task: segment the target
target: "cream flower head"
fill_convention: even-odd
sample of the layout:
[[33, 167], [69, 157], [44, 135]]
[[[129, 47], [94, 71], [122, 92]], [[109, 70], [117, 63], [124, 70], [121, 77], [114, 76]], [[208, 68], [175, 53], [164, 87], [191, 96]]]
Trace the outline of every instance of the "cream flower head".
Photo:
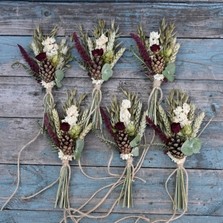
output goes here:
[[66, 112], [67, 115], [63, 121], [63, 122], [67, 122], [71, 127], [75, 125], [76, 125], [78, 118], [79, 114], [78, 111], [77, 106], [73, 105], [67, 109]]
[[108, 37], [107, 37], [103, 34], [97, 39], [96, 40], [96, 49], [101, 49], [101, 47], [104, 51], [105, 53], [106, 49], [106, 44], [108, 41]]
[[160, 35], [158, 32], [153, 32], [155, 31], [151, 32], [150, 33], [150, 41], [149, 39], [150, 46], [155, 45], [153, 44], [159, 45], [159, 41]]

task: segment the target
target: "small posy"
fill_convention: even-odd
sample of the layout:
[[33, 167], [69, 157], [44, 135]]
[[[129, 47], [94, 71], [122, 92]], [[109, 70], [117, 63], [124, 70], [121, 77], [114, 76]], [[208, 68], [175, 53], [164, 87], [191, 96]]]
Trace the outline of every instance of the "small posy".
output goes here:
[[[23, 57], [29, 66], [27, 68], [23, 63], [23, 66], [29, 73], [35, 77], [37, 81], [42, 83], [43, 87], [48, 88], [53, 87], [51, 86], [57, 85], [57, 87], [61, 87], [61, 82], [64, 76], [65, 69], [69, 67], [69, 63], [73, 60], [71, 53], [71, 48], [68, 44], [66, 38], [64, 38], [59, 42], [56, 35], [58, 30], [55, 26], [50, 33], [50, 34], [45, 36], [39, 27], [34, 30], [33, 40], [30, 46], [33, 52], [33, 55], [29, 55], [23, 47], [19, 44], [18, 46]], [[60, 78], [58, 75], [60, 72]], [[16, 63], [19, 64], [21, 63]]]
[[[183, 213], [187, 211], [188, 201], [188, 175], [186, 170], [184, 167], [184, 163], [187, 157], [200, 152], [201, 146], [201, 142], [198, 137], [198, 133], [203, 120], [205, 115], [203, 111], [197, 114], [196, 110], [196, 106], [189, 101], [189, 97], [186, 93], [179, 90], [171, 90], [168, 97], [166, 101], [168, 107], [166, 112], [161, 105], [158, 106], [158, 110], [157, 115], [159, 121], [156, 126], [152, 119], [147, 116], [147, 124], [151, 126], [159, 136], [164, 143], [166, 148], [166, 153], [175, 164], [176, 162], [177, 168], [171, 175], [171, 176], [176, 172], [177, 175], [176, 180], [175, 195], [173, 201], [174, 201], [173, 206], [174, 211], [183, 211]], [[170, 178], [170, 176], [165, 184], [167, 189], [167, 184]]]
[[84, 145], [84, 139], [85, 137], [91, 129], [92, 124], [85, 121], [89, 113], [88, 109], [81, 111], [81, 103], [85, 97], [85, 94], [77, 98], [76, 91], [69, 91], [67, 100], [64, 105], [64, 109], [65, 117], [61, 118], [60, 117], [57, 110], [55, 108], [55, 104], [49, 104], [49, 108], [47, 113], [45, 113], [44, 120], [44, 125], [47, 132], [52, 142], [54, 147], [58, 150], [58, 156], [61, 160], [63, 165], [60, 172], [59, 183], [56, 199], [55, 206], [59, 206], [61, 208], [69, 208], [69, 184], [71, 171], [70, 167], [69, 162], [76, 159], [80, 159], [81, 153], [83, 149]]
[[135, 40], [138, 50], [139, 51], [133, 51], [133, 53], [140, 62], [145, 70], [146, 74], [150, 79], [153, 83], [153, 88], [150, 94], [148, 101], [148, 115], [151, 120], [157, 125], [157, 112], [158, 106], [162, 98], [163, 93], [161, 87], [162, 81], [168, 81], [173, 82], [175, 75], [175, 64], [176, 56], [180, 47], [180, 45], [177, 41], [175, 32], [175, 28], [174, 24], [167, 24], [164, 19], [163, 19], [160, 25], [159, 32], [150, 32], [149, 38], [147, 38], [141, 26], [139, 26], [138, 30], [138, 34], [131, 33], [132, 38]]
[[79, 39], [76, 32], [73, 33], [73, 39], [77, 50], [81, 58], [79, 63], [87, 72], [92, 81], [94, 88], [92, 92], [92, 104], [90, 112], [92, 115], [93, 129], [101, 129], [102, 121], [100, 111], [100, 105], [102, 98], [101, 86], [103, 82], [107, 81], [112, 77], [113, 73], [113, 68], [124, 52], [126, 48], [119, 47], [119, 44], [117, 42], [118, 33], [118, 29], [112, 21], [110, 27], [106, 25], [105, 21], [99, 20], [91, 35], [85, 32], [81, 26]]
[[[134, 180], [135, 173], [135, 169], [133, 163], [134, 157], [139, 155], [139, 149], [146, 125], [146, 113], [142, 111], [142, 104], [138, 97], [134, 93], [123, 91], [127, 99], [122, 100], [120, 104], [115, 97], [112, 101], [110, 108], [107, 109], [107, 113], [104, 109], [101, 109], [102, 116], [105, 123], [105, 125], [113, 138], [118, 149], [121, 159], [126, 162], [126, 166], [124, 172], [124, 181], [122, 185], [122, 189], [118, 200], [123, 202], [123, 207], [131, 207], [133, 202], [132, 193], [132, 183]], [[108, 143], [112, 141], [103, 138], [104, 141]]]

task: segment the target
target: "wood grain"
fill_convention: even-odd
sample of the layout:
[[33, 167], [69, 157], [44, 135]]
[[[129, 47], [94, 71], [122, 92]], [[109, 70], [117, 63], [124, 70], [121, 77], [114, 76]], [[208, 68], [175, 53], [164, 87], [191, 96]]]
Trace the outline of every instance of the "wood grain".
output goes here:
[[[25, 201], [21, 199], [21, 196], [26, 196], [36, 192], [58, 178], [60, 166], [37, 165], [23, 165], [21, 168], [22, 172], [21, 179], [21, 188], [16, 196], [10, 203], [7, 208], [11, 210], [53, 210], [56, 191], [57, 187], [55, 186], [37, 197], [29, 201]], [[138, 213], [139, 209], [141, 213], [154, 214], [171, 214], [171, 203], [166, 193], [163, 185], [165, 180], [172, 171], [165, 169], [142, 168], [137, 175], [138, 176], [148, 180], [144, 183], [137, 180], [134, 182], [133, 193], [135, 200], [133, 209], [120, 208], [118, 205], [114, 210], [113, 213]], [[189, 207], [188, 214], [195, 215], [222, 216], [223, 206], [222, 207], [223, 183], [222, 179], [223, 175], [223, 170], [187, 170], [190, 178], [189, 189]], [[78, 207], [88, 199], [90, 195], [103, 186], [107, 185], [115, 181], [115, 179], [99, 180], [90, 180], [81, 174], [78, 168], [74, 167], [72, 169], [72, 177], [70, 185], [70, 193], [71, 205], [74, 207]], [[0, 165], [0, 179], [3, 185], [1, 186], [0, 197], [4, 197], [9, 196], [15, 186], [14, 187], [15, 174], [16, 172], [15, 165]], [[112, 204], [118, 196], [121, 189], [117, 187], [102, 206], [97, 209], [97, 213], [104, 213]], [[91, 176], [106, 176], [106, 168], [100, 167], [91, 167], [86, 169]], [[96, 205], [100, 200], [104, 193], [100, 193], [84, 210], [88, 210]], [[169, 187], [170, 193], [172, 193], [173, 186], [175, 185], [174, 177], [170, 182]], [[112, 173], [121, 173], [124, 168], [112, 168]]]
[[0, 2], [0, 18], [1, 24], [0, 35], [31, 35], [34, 27], [39, 24], [49, 29], [49, 25], [58, 24], [61, 28], [61, 34], [69, 34], [76, 30], [81, 23], [89, 30], [98, 18], [103, 18], [109, 21], [114, 18], [120, 26], [120, 28], [122, 35], [129, 35], [130, 32], [134, 31], [140, 22], [144, 25], [145, 29], [151, 31], [158, 28], [160, 20], [164, 17], [169, 21], [172, 21], [176, 23], [178, 35], [181, 37], [200, 38], [217, 38], [222, 37], [223, 30], [221, 21], [223, 16], [223, 5], [220, 3], [214, 3], [210, 2], [206, 3], [172, 3], [168, 2], [160, 3], [141, 4], [123, 3], [93, 3], [89, 2], [83, 3], [54, 3], [20, 2]]
[[[178, 39], [181, 46], [180, 50], [178, 54], [176, 64], [177, 68], [176, 73], [176, 79], [181, 80], [223, 80], [222, 70], [223, 68], [223, 39], [204, 39], [202, 40], [198, 39], [194, 40], [188, 39]], [[0, 36], [0, 63], [1, 65], [0, 76], [29, 76], [23, 69], [12, 69], [12, 63], [18, 61], [23, 62], [21, 55], [18, 49], [17, 44], [21, 45], [28, 50], [31, 39], [30, 37], [8, 37]], [[127, 49], [124, 55], [117, 64], [114, 69], [114, 78], [118, 77], [122, 79], [130, 78], [133, 79], [141, 79], [145, 77], [137, 60], [130, 51], [131, 47], [135, 47], [135, 44], [131, 38], [121, 38], [122, 45]], [[76, 62], [72, 62], [72, 69], [68, 69], [66, 73], [66, 77], [85, 77], [87, 76], [86, 72], [82, 70]], [[73, 50], [74, 57], [78, 57], [77, 52]]]
[[[0, 163], [16, 164], [18, 152], [29, 140], [37, 134], [39, 126], [36, 119], [6, 118], [0, 118], [0, 130], [4, 130], [0, 135], [0, 148], [1, 154], [0, 159]], [[212, 122], [201, 137], [202, 144], [203, 142], [201, 153], [188, 158], [185, 165], [187, 168], [202, 169], [223, 169], [222, 154], [222, 142], [221, 137], [223, 134], [223, 122]], [[115, 148], [109, 148], [103, 143], [92, 133], [87, 136], [85, 147], [81, 160], [83, 166], [107, 166], [112, 150], [114, 153], [114, 157], [112, 162], [112, 166], [123, 166], [123, 161], [120, 160], [118, 152]], [[48, 138], [40, 136], [37, 141], [27, 148], [22, 154], [21, 162], [27, 164], [43, 164], [60, 165], [60, 161], [57, 156], [57, 154], [52, 148]], [[165, 168], [172, 168], [176, 166], [164, 153], [163, 149], [156, 146], [152, 146], [148, 153], [142, 167]], [[151, 138], [152, 134], [151, 130], [148, 130], [146, 134], [148, 143]], [[73, 161], [72, 165], [77, 165], [77, 163]], [[158, 138], [154, 141], [159, 142]], [[138, 162], [136, 158], [134, 162]]]
[[[82, 23], [87, 30], [91, 29], [97, 19], [102, 18], [108, 21], [115, 19], [120, 26], [121, 36], [120, 40], [127, 49], [136, 46], [128, 34], [136, 31], [137, 26], [141, 21], [148, 35], [150, 31], [157, 30], [160, 20], [164, 17], [169, 21], [175, 22], [178, 39], [181, 45], [177, 59], [176, 82], [162, 85], [165, 96], [171, 88], [180, 88], [188, 91], [194, 103], [206, 113], [205, 124], [212, 115], [216, 117], [201, 136], [203, 145], [200, 153], [188, 158], [185, 164], [189, 174], [189, 209], [187, 214], [175, 223], [223, 223], [223, 152], [222, 148], [223, 122], [223, 28], [223, 7], [222, 0], [160, 0], [156, 1], [140, 0], [136, 1], [119, 0], [98, 0], [34, 1], [0, 1], [0, 8], [0, 177], [0, 207], [15, 188], [17, 155], [20, 148], [38, 132], [43, 110], [42, 101], [45, 92], [22, 68], [12, 69], [11, 64], [16, 61], [23, 61], [16, 45], [20, 44], [27, 48], [31, 40], [31, 36], [36, 25], [40, 25], [47, 33], [55, 24], [60, 27], [59, 36], [69, 36]], [[22, 182], [18, 193], [9, 204], [6, 210], [0, 213], [0, 223], [52, 223], [59, 222], [63, 215], [61, 210], [53, 208], [57, 185], [34, 199], [27, 201], [22, 200], [20, 196], [32, 194], [50, 183], [58, 177], [61, 165], [56, 153], [52, 149], [48, 139], [44, 136], [40, 136], [36, 142], [23, 151], [21, 159]], [[163, 218], [169, 218], [171, 211], [171, 203], [164, 189], [164, 182], [176, 165], [163, 153], [162, 147], [152, 146], [147, 155], [142, 167], [138, 175], [148, 182], [144, 183], [135, 180], [133, 190], [135, 205], [133, 209], [124, 209], [118, 206], [108, 218], [101, 220], [83, 219], [82, 223], [111, 223], [120, 218], [134, 214], [145, 215], [153, 220]], [[151, 84], [130, 51], [128, 50], [114, 69], [114, 75], [111, 80], [103, 85], [103, 105], [108, 105], [113, 94], [122, 97], [120, 86], [139, 93], [145, 107], [151, 88]], [[87, 137], [86, 144], [81, 160], [84, 169], [90, 176], [107, 176], [107, 163], [113, 150], [114, 156], [111, 166], [111, 172], [122, 173], [124, 163], [120, 160], [117, 150], [107, 147], [91, 132]], [[81, 174], [75, 160], [72, 164], [71, 199], [73, 207], [78, 207], [95, 191], [102, 186], [114, 181], [114, 179], [93, 181], [88, 179]], [[75, 87], [80, 93], [86, 92], [90, 95], [84, 104], [89, 104], [92, 85], [85, 72], [80, 69], [76, 62], [72, 62], [72, 69], [67, 71], [63, 89], [54, 89], [55, 99], [59, 108], [66, 95], [66, 90]], [[117, 197], [120, 190], [116, 189], [111, 195], [103, 206], [96, 210], [95, 215], [104, 214]], [[102, 195], [96, 198], [85, 210], [98, 203]], [[172, 195], [174, 184], [174, 178], [172, 178], [169, 186]], [[152, 133], [149, 128], [146, 133], [149, 141]], [[136, 223], [131, 219], [122, 222], [127, 223]], [[78, 56], [74, 49], [73, 56]]]

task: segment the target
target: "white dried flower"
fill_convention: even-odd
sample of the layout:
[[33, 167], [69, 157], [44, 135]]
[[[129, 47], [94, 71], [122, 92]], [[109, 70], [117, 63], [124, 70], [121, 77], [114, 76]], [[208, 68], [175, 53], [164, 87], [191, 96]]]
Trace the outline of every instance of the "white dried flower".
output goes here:
[[90, 78], [92, 79], [92, 84], [99, 85], [100, 85], [105, 81], [103, 80], [95, 80], [94, 78]]
[[64, 153], [60, 150], [59, 149], [58, 156], [61, 160], [65, 160], [72, 161], [73, 156], [68, 155], [64, 155]]
[[126, 99], [124, 101], [123, 99], [121, 104], [120, 111], [120, 121], [123, 122], [126, 127], [130, 124], [131, 120], [131, 114], [128, 109], [131, 107], [131, 101]]
[[154, 74], [154, 79], [159, 81], [163, 81], [164, 79], [164, 75], [162, 74], [156, 74], [155, 76]]
[[67, 122], [71, 127], [75, 125], [76, 125], [76, 124], [78, 120], [79, 113], [77, 107], [78, 106], [73, 105], [67, 109], [66, 112], [67, 115], [64, 120], [61, 121], [63, 122]]
[[96, 40], [96, 49], [101, 49], [102, 48], [105, 53], [106, 50], [106, 44], [108, 41], [108, 37], [103, 34], [97, 39]]
[[58, 54], [58, 50], [59, 48], [56, 42], [55, 38], [51, 37], [47, 37], [42, 43], [43, 47], [44, 45], [43, 51], [45, 52], [48, 57], [52, 57]]
[[167, 152], [167, 154], [171, 159], [172, 161], [179, 165], [182, 165], [183, 166], [186, 160], [186, 155], [184, 158], [180, 159], [178, 159], [175, 157], [169, 152]]
[[188, 118], [187, 116], [190, 110], [190, 105], [186, 103], [184, 103], [182, 107], [180, 106], [179, 106], [173, 111], [175, 115], [173, 118], [173, 122], [180, 123], [181, 127], [184, 127], [186, 125], [190, 125], [191, 123], [191, 122]]
[[129, 109], [127, 108], [131, 108], [131, 101], [127, 99], [124, 99], [123, 101], [122, 99], [121, 108], [125, 109], [123, 108]]
[[48, 89], [48, 90], [53, 88], [55, 84], [55, 82], [53, 81], [46, 83], [46, 82], [42, 80], [41, 82], [42, 86], [46, 89]]
[[120, 158], [123, 160], [127, 160], [132, 157], [133, 157], [133, 154], [129, 153], [130, 154], [120, 154]]
[[155, 31], [151, 32], [150, 33], [150, 41], [149, 39], [150, 46], [155, 45], [153, 44], [159, 45], [159, 41], [160, 35], [158, 32], [153, 32]]

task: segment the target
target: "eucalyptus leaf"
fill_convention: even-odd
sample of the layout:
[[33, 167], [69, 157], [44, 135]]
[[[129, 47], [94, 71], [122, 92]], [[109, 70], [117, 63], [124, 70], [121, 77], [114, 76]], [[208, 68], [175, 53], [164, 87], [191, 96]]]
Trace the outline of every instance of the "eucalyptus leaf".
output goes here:
[[201, 148], [201, 142], [199, 138], [191, 138], [193, 139], [189, 139], [184, 142], [182, 146], [181, 151], [187, 156], [191, 156], [193, 154], [199, 153], [199, 152]]
[[112, 68], [111, 68], [110, 64], [106, 63], [105, 63], [102, 68], [102, 72], [101, 70], [102, 75], [102, 79], [105, 81], [106, 81], [112, 76], [113, 72]]
[[136, 147], [134, 148], [133, 148], [131, 153], [132, 153], [134, 157], [140, 156], [139, 155], [139, 149], [140, 148]]
[[169, 80], [167, 81], [173, 82], [174, 80], [175, 69], [176, 70], [175, 64], [171, 63], [169, 64], [168, 64], [164, 71], [161, 73]]
[[64, 76], [64, 72], [61, 70], [57, 70], [55, 73], [55, 81], [56, 85], [58, 88], [62, 87], [61, 81], [63, 80]]
[[82, 150], [83, 152], [84, 144], [84, 140], [82, 139], [77, 139], [76, 141], [76, 145], [75, 149], [74, 154], [75, 159], [79, 160], [81, 156]]
[[133, 148], [139, 145], [140, 141], [141, 141], [141, 139], [140, 135], [138, 135], [130, 142], [130, 146]]
[[62, 81], [64, 77], [64, 71], [62, 70], [56, 70], [55, 74], [55, 78], [59, 81]]

